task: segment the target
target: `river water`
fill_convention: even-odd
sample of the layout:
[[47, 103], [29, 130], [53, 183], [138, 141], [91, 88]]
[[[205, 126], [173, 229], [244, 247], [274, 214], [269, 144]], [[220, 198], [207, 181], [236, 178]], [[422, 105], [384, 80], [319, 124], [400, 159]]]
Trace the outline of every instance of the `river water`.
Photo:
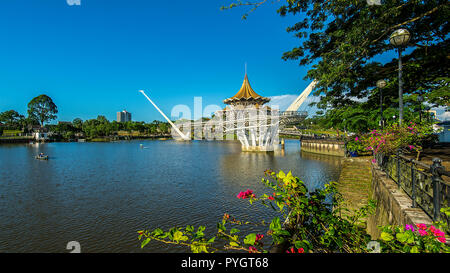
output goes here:
[[[239, 192], [251, 189], [257, 194], [268, 193], [261, 182], [265, 169], [292, 171], [294, 175], [299, 177], [312, 189], [323, 186], [326, 182], [338, 180], [340, 172], [340, 159], [336, 157], [301, 153], [298, 140], [287, 140], [285, 152], [265, 153], [242, 153], [238, 142], [229, 141], [217, 142], [200, 141], [185, 142], [154, 140], [107, 143], [49, 143], [37, 145], [0, 145], [0, 252], [38, 252], [67, 253], [67, 243], [74, 240], [80, 243], [82, 252], [190, 252], [185, 248], [150, 242], [142, 251], [137, 236], [137, 230], [160, 228], [167, 229], [176, 226], [184, 227], [188, 224], [207, 226], [206, 233], [213, 236], [218, 223], [225, 212], [241, 220], [270, 221], [275, 213], [259, 204], [249, 205], [247, 201], [235, 198]], [[40, 161], [33, 158], [40, 152], [50, 155], [49, 161]], [[257, 227], [238, 227], [244, 231], [259, 231]]]

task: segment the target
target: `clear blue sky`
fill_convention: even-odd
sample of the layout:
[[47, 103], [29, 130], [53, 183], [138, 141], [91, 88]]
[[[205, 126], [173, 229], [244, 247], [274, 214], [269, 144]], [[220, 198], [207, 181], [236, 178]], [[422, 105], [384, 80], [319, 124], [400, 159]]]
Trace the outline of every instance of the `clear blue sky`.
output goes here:
[[300, 67], [296, 61], [285, 61], [281, 59], [282, 53], [291, 49], [298, 43], [297, 39], [284, 30], [299, 19], [291, 17], [280, 17], [276, 12], [277, 4], [267, 4], [250, 15], [247, 20], [240, 20], [245, 8], [220, 11], [220, 7], [232, 3], [227, 0], [183, 0], [161, 1], [139, 0], [81, 0], [81, 6], [69, 6], [65, 0], [15, 0], [2, 2], [0, 8], [0, 112], [13, 109], [25, 115], [28, 102], [34, 97], [44, 93], [52, 97], [59, 109], [58, 121], [70, 121], [78, 117], [84, 120], [103, 115], [113, 121], [116, 117], [116, 112], [125, 109], [133, 114], [133, 120], [148, 122], [162, 117], [138, 91], [143, 88], [168, 116], [173, 106], [183, 104], [193, 107], [194, 96], [203, 96], [203, 105], [214, 104], [223, 105], [222, 100], [235, 94], [240, 88], [244, 75], [244, 63], [248, 62], [248, 75], [253, 88], [263, 96], [297, 95], [310, 83], [303, 80], [308, 67]]

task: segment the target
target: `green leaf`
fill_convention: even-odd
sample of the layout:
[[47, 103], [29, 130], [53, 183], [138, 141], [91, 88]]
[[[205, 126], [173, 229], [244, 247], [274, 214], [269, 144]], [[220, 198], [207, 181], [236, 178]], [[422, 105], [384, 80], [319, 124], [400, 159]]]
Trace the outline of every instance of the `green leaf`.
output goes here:
[[286, 175], [285, 174], [281, 169], [278, 174], [277, 175], [277, 176], [279, 179], [283, 179]]
[[238, 229], [234, 228], [233, 227], [230, 231], [230, 234], [238, 233], [240, 231]]
[[207, 249], [205, 245], [201, 245], [200, 248], [200, 253], [203, 252], [208, 253]]
[[150, 238], [146, 238], [141, 244], [141, 249], [151, 241], [151, 239]]
[[200, 232], [202, 232], [206, 229], [205, 226], [199, 226], [197, 231]]
[[154, 236], [157, 237], [162, 235], [163, 233], [164, 235], [164, 231], [162, 229], [158, 228], [156, 229], [152, 232], [153, 237]]
[[207, 243], [210, 244], [212, 244], [215, 240], [216, 237], [211, 237], [213, 238], [209, 239]]
[[386, 232], [382, 232], [380, 236], [380, 237], [382, 240], [387, 242], [393, 240], [394, 238], [391, 234]]
[[244, 243], [250, 245], [254, 245], [256, 240], [256, 233], [252, 233], [250, 235], [249, 233], [246, 237], [245, 236]]
[[271, 225], [270, 223], [269, 229], [273, 231], [277, 231], [281, 229], [281, 225], [279, 217], [274, 217], [272, 220]]
[[176, 231], [173, 236], [173, 240], [178, 242], [179, 241], [184, 241], [188, 240], [188, 237], [187, 236], [183, 236], [183, 232], [179, 231]]
[[280, 211], [283, 210], [284, 207], [284, 203], [278, 201], [276, 202], [278, 207], [279, 207]]
[[402, 243], [406, 242], [408, 238], [408, 236], [406, 234], [402, 233], [397, 233], [396, 236], [397, 239]]
[[419, 250], [417, 246], [413, 246], [410, 251], [410, 253], [419, 253]]
[[239, 244], [233, 241], [229, 243], [231, 245], [229, 246], [239, 247]]
[[198, 244], [193, 243], [192, 245], [191, 243], [191, 251], [194, 253], [198, 253], [200, 252], [200, 248]]
[[226, 230], [226, 228], [224, 224], [222, 223], [217, 223], [217, 226], [219, 233], [220, 231], [225, 232]]
[[189, 224], [186, 228], [186, 231], [189, 232], [193, 232], [194, 231], [194, 227], [190, 225]]
[[290, 235], [289, 231], [281, 229], [275, 232], [277, 235], [284, 236], [290, 236]]

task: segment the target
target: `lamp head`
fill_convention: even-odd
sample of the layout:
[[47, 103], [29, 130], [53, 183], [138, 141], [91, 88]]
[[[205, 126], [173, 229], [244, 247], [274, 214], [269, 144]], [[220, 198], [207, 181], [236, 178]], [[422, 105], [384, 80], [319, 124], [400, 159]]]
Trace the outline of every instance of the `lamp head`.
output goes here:
[[382, 80], [378, 80], [380, 81], [377, 81], [376, 86], [379, 88], [384, 88], [386, 85], [386, 81]]
[[410, 32], [406, 29], [398, 29], [392, 33], [389, 39], [391, 44], [395, 46], [396, 47], [401, 47], [407, 45], [411, 37], [411, 36]]

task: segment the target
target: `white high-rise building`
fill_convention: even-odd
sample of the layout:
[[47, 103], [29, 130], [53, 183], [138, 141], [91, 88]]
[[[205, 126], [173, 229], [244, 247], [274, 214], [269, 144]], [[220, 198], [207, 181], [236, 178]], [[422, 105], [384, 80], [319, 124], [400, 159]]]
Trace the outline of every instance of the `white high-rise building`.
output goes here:
[[117, 122], [126, 122], [131, 121], [132, 117], [131, 119], [131, 113], [126, 111], [127, 110], [123, 110], [125, 111], [117, 112]]

